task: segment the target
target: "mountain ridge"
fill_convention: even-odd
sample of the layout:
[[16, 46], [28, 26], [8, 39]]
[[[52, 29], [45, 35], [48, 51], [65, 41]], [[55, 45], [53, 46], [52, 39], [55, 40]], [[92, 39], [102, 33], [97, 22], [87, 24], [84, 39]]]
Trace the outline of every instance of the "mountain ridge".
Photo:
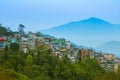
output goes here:
[[120, 54], [120, 41], [108, 41], [110, 42], [106, 42], [96, 47], [97, 50], [100, 50], [107, 53], [113, 53], [117, 55], [118, 56], [120, 56], [119, 52]]
[[66, 39], [71, 41], [76, 44], [81, 45], [82, 45], [95, 48], [95, 47], [100, 45], [104, 43], [104, 42], [108, 42], [114, 40], [119, 40], [120, 42], [120, 38], [118, 37], [120, 33], [120, 25], [118, 24], [114, 24], [104, 20], [98, 18], [92, 17], [87, 19], [79, 21], [74, 21], [58, 26], [52, 28], [47, 30], [42, 30], [41, 32], [43, 33], [52, 35], [58, 38], [62, 38], [60, 37], [66, 38]]
[[[54, 28], [46, 29], [48, 30], [56, 28], [67, 25], [72, 26], [70, 25], [74, 24], [72, 25], [77, 24], [81, 25], [86, 24], [84, 25], [88, 24], [86, 25], [94, 24], [94, 26], [96, 21], [98, 25], [99, 22], [99, 25], [104, 25], [102, 24], [107, 25], [113, 25], [113, 24], [104, 20], [94, 17], [90, 17], [90, 18], [78, 21], [72, 21], [58, 26], [52, 27]], [[40, 30], [43, 31], [45, 30]]]
[[94, 23], [95, 25], [96, 22], [100, 24], [111, 24], [111, 23], [101, 19], [94, 17], [90, 17], [90, 18], [83, 20], [79, 21], [81, 22], [85, 23], [83, 22], [88, 23]]

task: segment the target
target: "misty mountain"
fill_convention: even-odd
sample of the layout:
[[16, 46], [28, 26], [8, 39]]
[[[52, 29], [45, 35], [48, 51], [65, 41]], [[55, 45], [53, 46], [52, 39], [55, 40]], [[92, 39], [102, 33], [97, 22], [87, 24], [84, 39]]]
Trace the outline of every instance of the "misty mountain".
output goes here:
[[61, 38], [66, 38], [66, 39], [71, 41], [75, 43], [80, 45], [84, 45], [90, 47], [94, 47], [99, 45], [105, 42], [107, 42], [113, 40], [120, 40], [120, 38], [118, 37], [120, 33], [120, 25], [118, 24], [113, 24], [104, 20], [93, 17], [91, 17], [91, 18], [79, 21], [75, 21], [68, 23], [55, 27], [52, 28], [47, 30], [41, 30], [42, 33], [49, 34], [54, 36], [58, 38], [63, 37]]
[[109, 53], [113, 53], [117, 55], [118, 56], [120, 56], [120, 41], [109, 41], [111, 42], [107, 42], [101, 45], [96, 47], [97, 50], [101, 50], [103, 52]]

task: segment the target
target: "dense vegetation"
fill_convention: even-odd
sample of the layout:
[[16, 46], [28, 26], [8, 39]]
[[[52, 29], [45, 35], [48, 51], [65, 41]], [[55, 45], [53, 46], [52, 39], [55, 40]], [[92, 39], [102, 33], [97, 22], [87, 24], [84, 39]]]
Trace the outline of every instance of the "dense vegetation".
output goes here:
[[11, 32], [10, 28], [7, 28], [3, 27], [0, 23], [0, 37], [4, 36], [8, 36], [13, 35], [12, 30]]
[[65, 55], [63, 58], [64, 59], [59, 58], [56, 56], [52, 55], [52, 53], [47, 46], [43, 45], [42, 45], [38, 47], [34, 50], [30, 50], [25, 54], [18, 49], [14, 50], [14, 47], [18, 46], [17, 48], [19, 48], [19, 45], [15, 44], [11, 44], [9, 48], [6, 46], [5, 50], [1, 50], [0, 53], [0, 80], [120, 80], [119, 73], [117, 72], [107, 72], [99, 66], [99, 65], [96, 60], [92, 59], [89, 58], [89, 57], [83, 60], [75, 62], [76, 63], [71, 62]]
[[[119, 74], [120, 76], [119, 69], [118, 72], [107, 72], [102, 68], [99, 65], [95, 59], [90, 59], [89, 57], [83, 60], [78, 61], [74, 63], [70, 61], [67, 57], [68, 56], [64, 56], [62, 59], [56, 56], [54, 56], [50, 49], [45, 45], [42, 45], [35, 48], [34, 50], [30, 50], [25, 54], [18, 49], [20, 48], [19, 44], [15, 43], [12, 43], [8, 46], [10, 47], [6, 46], [4, 50], [2, 49], [0, 49], [0, 80], [120, 80]], [[13, 34], [11, 30], [5, 28], [0, 25], [0, 37], [3, 36], [12, 36]], [[22, 28], [19, 28], [21, 32], [21, 35], [23, 35], [23, 30], [21, 29], [25, 27], [21, 25]], [[39, 36], [39, 33], [38, 34]]]

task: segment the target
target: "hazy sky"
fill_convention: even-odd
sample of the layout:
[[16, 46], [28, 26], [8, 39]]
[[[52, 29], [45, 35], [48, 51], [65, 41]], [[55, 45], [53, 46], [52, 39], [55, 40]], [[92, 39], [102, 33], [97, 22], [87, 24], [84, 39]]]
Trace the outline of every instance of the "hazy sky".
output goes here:
[[0, 23], [1, 23], [5, 26], [11, 27], [13, 29], [17, 29], [19, 23], [21, 23], [25, 25], [27, 30], [37, 31], [37, 30], [50, 28], [58, 25], [66, 23], [71, 21], [75, 21], [85, 19], [91, 17], [97, 17], [103, 19], [104, 19], [111, 22], [112, 23], [120, 23], [120, 0], [0, 0]]

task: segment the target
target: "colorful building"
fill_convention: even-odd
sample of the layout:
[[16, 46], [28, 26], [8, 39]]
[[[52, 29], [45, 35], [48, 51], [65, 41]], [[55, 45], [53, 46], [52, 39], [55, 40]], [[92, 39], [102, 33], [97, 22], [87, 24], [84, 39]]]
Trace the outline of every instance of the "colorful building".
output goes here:
[[81, 55], [81, 59], [85, 59], [87, 56], [88, 55], [88, 51], [84, 49], [83, 49], [80, 51]]
[[111, 60], [115, 59], [115, 55], [113, 54], [105, 54], [104, 57], [106, 60]]
[[6, 38], [0, 38], [0, 48], [4, 48], [7, 40]]

